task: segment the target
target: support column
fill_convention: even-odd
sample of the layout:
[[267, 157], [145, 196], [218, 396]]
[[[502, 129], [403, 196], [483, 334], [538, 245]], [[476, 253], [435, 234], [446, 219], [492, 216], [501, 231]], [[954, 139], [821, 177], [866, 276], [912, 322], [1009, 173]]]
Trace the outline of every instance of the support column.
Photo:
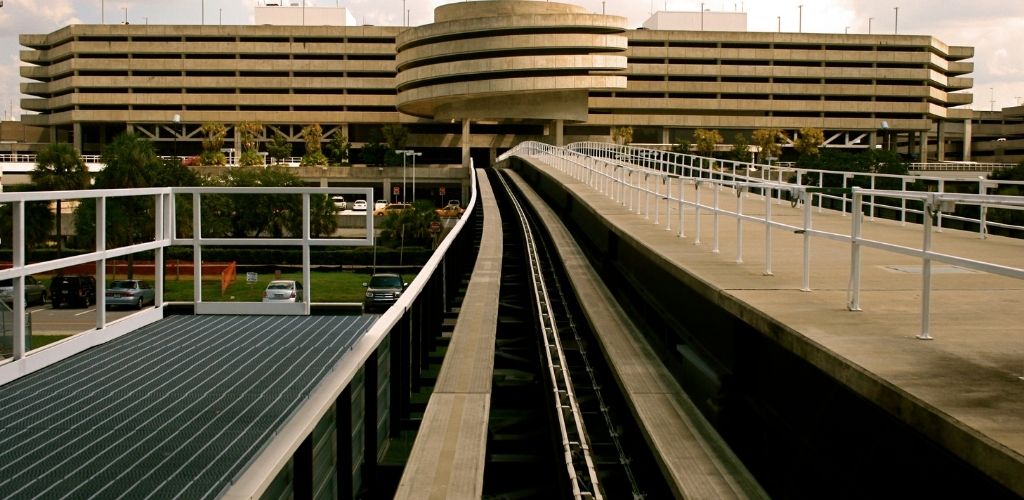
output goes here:
[[946, 138], [945, 140], [946, 126], [944, 120], [939, 120], [937, 123], [936, 161], [941, 162], [945, 161], [945, 154]]
[[313, 449], [312, 434], [308, 434], [293, 454], [292, 498], [297, 499], [313, 499]]
[[554, 145], [559, 147], [564, 146], [564, 120], [556, 119], [553, 123], [555, 144]]
[[928, 135], [927, 131], [920, 131], [919, 134], [919, 162], [924, 163], [928, 163]]
[[670, 129], [667, 127], [663, 127], [662, 132], [662, 138], [661, 142], [664, 144], [671, 144], [670, 141]]
[[81, 154], [82, 154], [82, 128], [81, 123], [75, 122], [72, 126], [72, 143], [75, 150]]
[[[384, 192], [380, 193], [379, 199], [392, 200], [391, 190], [392, 188], [390, 178], [383, 178], [383, 191]], [[368, 210], [373, 210], [372, 205], [375, 200], [367, 200], [368, 206]]]
[[964, 120], [963, 152], [962, 161], [971, 161], [972, 137], [972, 123], [970, 117]]
[[871, 149], [875, 149], [875, 148], [878, 144], [878, 133], [874, 131], [873, 131], [869, 133], [869, 145]]
[[463, 167], [470, 167], [470, 144], [471, 140], [470, 131], [470, 121], [468, 118], [462, 120], [462, 134], [461, 138], [462, 154], [462, 163]]

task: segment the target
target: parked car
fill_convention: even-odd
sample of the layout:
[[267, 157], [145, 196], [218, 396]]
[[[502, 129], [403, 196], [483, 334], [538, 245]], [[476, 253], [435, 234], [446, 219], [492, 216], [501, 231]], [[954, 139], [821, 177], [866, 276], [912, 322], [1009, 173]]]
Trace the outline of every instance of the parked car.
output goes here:
[[353, 203], [352, 210], [357, 211], [366, 211], [367, 209], [367, 202], [364, 200], [357, 200]]
[[302, 287], [301, 283], [291, 280], [274, 280], [269, 283], [263, 294], [262, 302], [267, 303], [280, 303], [284, 302], [291, 303], [302, 300]]
[[53, 309], [60, 308], [63, 304], [74, 305], [85, 307], [96, 303], [95, 279], [91, 276], [68, 276], [58, 275], [51, 280], [50, 289], [50, 295]]
[[376, 211], [385, 207], [389, 204], [386, 200], [376, 200], [374, 204], [374, 209], [375, 213]]
[[375, 209], [374, 214], [376, 216], [381, 216], [399, 212], [411, 208], [411, 204], [401, 203], [388, 203], [383, 208]]
[[126, 306], [141, 309], [145, 304], [155, 304], [155, 289], [147, 282], [139, 280], [116, 280], [111, 283], [105, 292], [106, 304], [107, 307], [120, 306]]
[[347, 210], [347, 203], [343, 195], [333, 195], [332, 198], [333, 203], [338, 210]]
[[[47, 292], [45, 285], [32, 276], [25, 276], [25, 299], [26, 305], [39, 304], [45, 303]], [[13, 305], [14, 297], [13, 291], [14, 287], [13, 279], [0, 280], [0, 301]]]
[[404, 283], [400, 275], [392, 273], [379, 273], [373, 275], [368, 283], [362, 284], [366, 289], [363, 305], [364, 312], [371, 312], [377, 310], [385, 310], [395, 303], [400, 297], [408, 283]]
[[461, 207], [461, 204], [459, 200], [449, 200], [447, 205], [436, 210], [436, 214], [440, 217], [445, 218], [458, 218], [464, 213], [465, 209]]

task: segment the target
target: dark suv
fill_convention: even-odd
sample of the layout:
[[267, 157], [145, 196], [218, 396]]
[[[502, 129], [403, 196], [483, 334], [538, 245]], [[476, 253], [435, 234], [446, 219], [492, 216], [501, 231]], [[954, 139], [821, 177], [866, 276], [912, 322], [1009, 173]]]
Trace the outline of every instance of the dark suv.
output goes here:
[[379, 273], [373, 275], [368, 283], [363, 284], [366, 289], [363, 305], [364, 312], [371, 312], [375, 310], [385, 310], [395, 303], [401, 295], [408, 283], [403, 283], [401, 276], [393, 273]]
[[95, 279], [90, 276], [66, 276], [58, 275], [52, 279], [50, 286], [50, 295], [53, 308], [59, 308], [62, 304], [77, 305], [82, 307], [86, 307], [96, 303], [96, 298]]

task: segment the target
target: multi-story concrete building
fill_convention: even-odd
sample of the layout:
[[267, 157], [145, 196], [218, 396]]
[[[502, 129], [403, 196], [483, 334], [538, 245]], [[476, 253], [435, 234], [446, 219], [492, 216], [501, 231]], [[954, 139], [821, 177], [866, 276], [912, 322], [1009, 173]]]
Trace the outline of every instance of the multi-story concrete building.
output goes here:
[[97, 153], [112, 136], [129, 127], [155, 141], [164, 153], [194, 154], [199, 151], [202, 123], [257, 121], [265, 125], [268, 137], [278, 130], [301, 147], [300, 128], [315, 122], [325, 128], [325, 141], [336, 133], [349, 137], [356, 155], [363, 145], [379, 139], [382, 125], [402, 124], [410, 133], [407, 147], [423, 152], [419, 165], [464, 165], [469, 156], [485, 164], [503, 149], [528, 138], [551, 141], [611, 140], [613, 126], [632, 126], [634, 142], [666, 144], [685, 140], [698, 128], [718, 129], [729, 143], [736, 134], [763, 128], [780, 128], [792, 137], [805, 126], [824, 130], [828, 147], [864, 148], [879, 144], [928, 161], [967, 159], [963, 133], [970, 130], [973, 47], [949, 46], [931, 36], [793, 33], [648, 29], [625, 29], [625, 18], [592, 13], [568, 4], [499, 0], [451, 4], [437, 8], [434, 23], [417, 27], [335, 26], [287, 25], [213, 26], [72, 25], [48, 34], [21, 34], [24, 78], [22, 108], [39, 113], [22, 117], [27, 124], [48, 128], [52, 139], [72, 142], [85, 153]]

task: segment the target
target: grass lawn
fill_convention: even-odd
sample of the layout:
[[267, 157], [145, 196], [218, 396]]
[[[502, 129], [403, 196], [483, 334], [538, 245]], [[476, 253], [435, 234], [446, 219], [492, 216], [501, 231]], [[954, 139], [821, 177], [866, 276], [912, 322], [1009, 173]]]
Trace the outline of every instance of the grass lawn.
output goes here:
[[[334, 272], [311, 272], [312, 289], [311, 300], [315, 302], [361, 302], [365, 293], [362, 284], [369, 281], [370, 275], [361, 273], [332, 271]], [[248, 284], [244, 273], [240, 273], [222, 296], [219, 280], [203, 280], [203, 302], [261, 302], [262, 294], [269, 282], [275, 279], [274, 275], [269, 273], [260, 273], [255, 283]], [[193, 298], [193, 281], [189, 279], [176, 280], [168, 279], [165, 283], [165, 300], [191, 302]], [[302, 272], [297, 273], [282, 273], [281, 279], [302, 281]], [[411, 282], [415, 275], [407, 274], [402, 276], [405, 282]]]

